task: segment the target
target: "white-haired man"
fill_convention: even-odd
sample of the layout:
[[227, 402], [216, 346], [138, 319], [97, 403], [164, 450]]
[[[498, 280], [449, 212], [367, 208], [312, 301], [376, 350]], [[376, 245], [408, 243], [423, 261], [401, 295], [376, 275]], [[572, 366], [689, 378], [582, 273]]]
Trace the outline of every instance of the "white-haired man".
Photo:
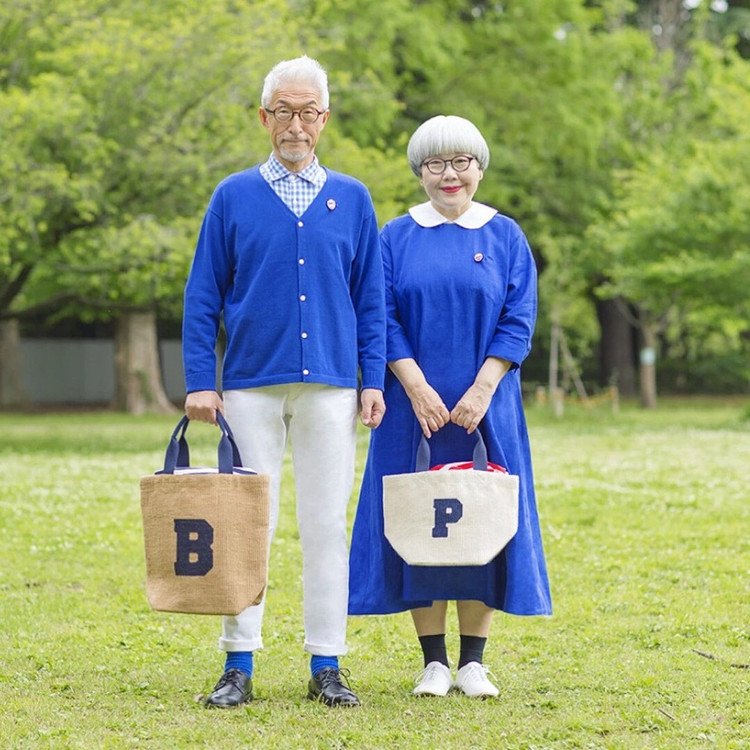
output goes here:
[[[332, 705], [358, 705], [358, 698], [342, 681], [337, 658], [345, 653], [348, 583], [346, 510], [353, 484], [357, 411], [364, 425], [376, 429], [384, 414], [385, 327], [384, 286], [377, 225], [371, 198], [365, 186], [351, 177], [321, 167], [314, 150], [330, 114], [327, 75], [318, 62], [305, 56], [277, 64], [265, 78], [259, 115], [274, 148], [267, 162], [227, 177], [216, 188], [205, 215], [185, 292], [183, 348], [187, 396], [184, 408], [188, 418], [213, 423], [218, 410], [227, 417], [245, 465], [271, 476], [271, 538], [278, 520], [281, 468], [287, 437], [291, 438], [303, 566], [305, 650], [312, 655], [308, 697]], [[252, 700], [253, 653], [263, 646], [261, 631], [265, 600], [234, 617], [224, 616], [219, 648], [227, 653], [223, 675], [205, 701], [207, 706], [232, 707]], [[217, 393], [215, 347], [222, 319], [227, 337], [222, 372], [223, 398]]]

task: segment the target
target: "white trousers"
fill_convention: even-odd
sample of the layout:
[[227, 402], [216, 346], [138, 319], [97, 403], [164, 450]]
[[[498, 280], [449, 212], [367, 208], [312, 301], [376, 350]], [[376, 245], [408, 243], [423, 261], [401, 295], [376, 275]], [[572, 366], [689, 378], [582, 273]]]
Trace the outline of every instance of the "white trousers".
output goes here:
[[[305, 637], [304, 650], [316, 655], [337, 656], [346, 653], [346, 631], [348, 596], [347, 506], [353, 489], [358, 402], [356, 390], [323, 385], [295, 383], [243, 390], [231, 390], [224, 393], [226, 417], [234, 435], [244, 465], [271, 476], [270, 545], [278, 522], [281, 472], [287, 438], [291, 439], [292, 456], [297, 502], [297, 519], [303, 558], [303, 604]], [[263, 647], [262, 624], [266, 596], [260, 604], [249, 607], [238, 615], [224, 617], [219, 649], [226, 651], [254, 651]]]

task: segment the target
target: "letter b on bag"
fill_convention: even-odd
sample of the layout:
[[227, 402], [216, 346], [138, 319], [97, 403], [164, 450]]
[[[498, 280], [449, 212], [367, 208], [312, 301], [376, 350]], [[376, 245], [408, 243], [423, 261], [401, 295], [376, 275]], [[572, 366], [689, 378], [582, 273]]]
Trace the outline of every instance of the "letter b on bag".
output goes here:
[[174, 528], [176, 535], [176, 560], [174, 565], [175, 575], [180, 576], [205, 576], [213, 567], [213, 551], [214, 529], [208, 522], [202, 519], [174, 519]]
[[455, 524], [460, 520], [463, 514], [463, 504], [456, 498], [436, 498], [433, 503], [434, 509], [434, 526], [432, 530], [432, 538], [444, 538], [448, 537], [448, 524]]

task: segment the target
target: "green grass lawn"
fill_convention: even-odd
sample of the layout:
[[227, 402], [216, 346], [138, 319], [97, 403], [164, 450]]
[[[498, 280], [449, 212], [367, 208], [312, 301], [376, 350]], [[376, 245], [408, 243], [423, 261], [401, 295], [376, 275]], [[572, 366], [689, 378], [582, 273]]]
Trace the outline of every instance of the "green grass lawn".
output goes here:
[[[561, 420], [534, 404], [528, 412], [539, 504], [555, 610], [552, 618], [520, 618], [497, 614], [485, 656], [502, 690], [499, 699], [481, 702], [451, 694], [445, 699], [416, 699], [410, 692], [422, 660], [409, 615], [350, 618], [350, 653], [342, 660], [363, 703], [361, 709], [333, 710], [305, 699], [309, 659], [302, 651], [300, 556], [290, 481], [284, 489], [282, 517], [272, 553], [263, 649], [256, 657], [255, 702], [233, 711], [205, 710], [197, 700], [218, 679], [224, 660], [216, 645], [220, 618], [158, 613], [145, 600], [138, 480], [158, 468], [175, 419], [108, 414], [0, 415], [0, 745], [5, 748], [654, 748], [750, 748], [750, 424], [747, 406], [739, 401], [662, 402], [658, 410], [647, 413], [627, 404], [615, 415], [604, 405], [588, 410], [570, 406]], [[217, 430], [196, 423], [188, 431], [195, 464], [213, 464]], [[453, 612], [448, 635], [450, 652], [456, 657], [458, 636]], [[363, 429], [358, 469], [361, 473], [368, 438]]]

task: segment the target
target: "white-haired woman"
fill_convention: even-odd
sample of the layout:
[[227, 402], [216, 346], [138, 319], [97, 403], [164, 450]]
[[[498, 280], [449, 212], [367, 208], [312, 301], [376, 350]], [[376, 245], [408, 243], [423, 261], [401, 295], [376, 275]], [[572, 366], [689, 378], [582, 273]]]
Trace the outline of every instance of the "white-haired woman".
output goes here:
[[[425, 665], [414, 694], [444, 696], [454, 686], [470, 697], [496, 696], [499, 690], [490, 680], [482, 658], [495, 609], [518, 615], [550, 615], [551, 600], [536, 507], [528, 436], [523, 411], [519, 366], [529, 352], [537, 308], [535, 263], [526, 239], [517, 222], [472, 199], [489, 163], [489, 149], [481, 133], [469, 120], [455, 116], [436, 116], [423, 123], [412, 136], [407, 149], [408, 162], [430, 199], [386, 224], [380, 235], [385, 270], [388, 331], [385, 397], [387, 412], [379, 429], [373, 433], [351, 542], [349, 614], [383, 614], [411, 610]], [[502, 552], [487, 566], [421, 567], [406, 565], [387, 541], [383, 533], [382, 476], [414, 471], [417, 448], [422, 433], [429, 438], [433, 464], [466, 461], [472, 454], [478, 428], [487, 446], [489, 460], [520, 476], [518, 533]], [[445, 640], [447, 603], [456, 600], [461, 648], [454, 683]]]

